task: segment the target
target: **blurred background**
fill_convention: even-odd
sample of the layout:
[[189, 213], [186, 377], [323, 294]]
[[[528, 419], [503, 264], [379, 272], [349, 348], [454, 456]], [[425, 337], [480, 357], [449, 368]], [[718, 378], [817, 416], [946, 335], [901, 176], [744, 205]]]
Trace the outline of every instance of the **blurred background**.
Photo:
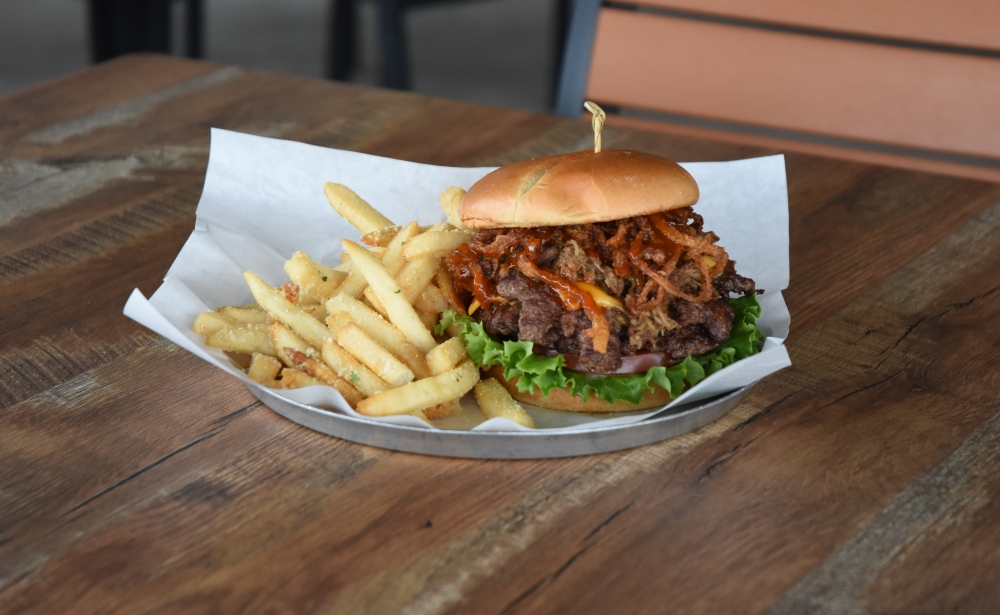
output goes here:
[[[459, 2], [433, 2], [406, 9], [404, 23], [408, 44], [411, 89], [419, 93], [534, 111], [548, 111], [551, 107], [556, 67], [558, 0], [479, 0]], [[203, 56], [210, 61], [310, 77], [322, 77], [328, 74], [328, 47], [331, 34], [331, 0], [203, 0]], [[85, 68], [91, 61], [88, 0], [0, 0], [0, 96]], [[381, 83], [378, 12], [373, 2], [360, 2], [355, 17], [357, 39], [355, 65], [347, 80], [372, 85]], [[171, 50], [181, 56], [185, 48], [185, 1], [172, 2]]]

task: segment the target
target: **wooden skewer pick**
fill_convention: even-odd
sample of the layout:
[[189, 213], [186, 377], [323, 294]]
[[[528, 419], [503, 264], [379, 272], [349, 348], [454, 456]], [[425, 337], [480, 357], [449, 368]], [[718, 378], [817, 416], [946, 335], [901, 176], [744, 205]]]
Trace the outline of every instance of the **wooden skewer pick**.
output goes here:
[[584, 101], [584, 107], [592, 113], [592, 126], [594, 133], [594, 149], [595, 153], [599, 153], [602, 147], [601, 136], [606, 117], [606, 114], [600, 106], [591, 101]]

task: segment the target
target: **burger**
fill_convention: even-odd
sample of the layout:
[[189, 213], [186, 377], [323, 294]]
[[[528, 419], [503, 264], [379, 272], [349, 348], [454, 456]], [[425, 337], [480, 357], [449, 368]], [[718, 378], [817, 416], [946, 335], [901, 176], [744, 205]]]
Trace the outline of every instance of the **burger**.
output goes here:
[[596, 413], [640, 410], [663, 405], [708, 375], [759, 350], [762, 335], [755, 322], [760, 312], [754, 280], [737, 274], [735, 264], [692, 208], [699, 199], [699, 188], [691, 175], [676, 163], [652, 154], [625, 150], [582, 151], [521, 161], [494, 170], [472, 186], [464, 197], [459, 212], [463, 225], [477, 234], [450, 254], [446, 264], [456, 289], [468, 306], [467, 313], [446, 312], [438, 326], [462, 337], [473, 360], [506, 387], [517, 400], [550, 409]]

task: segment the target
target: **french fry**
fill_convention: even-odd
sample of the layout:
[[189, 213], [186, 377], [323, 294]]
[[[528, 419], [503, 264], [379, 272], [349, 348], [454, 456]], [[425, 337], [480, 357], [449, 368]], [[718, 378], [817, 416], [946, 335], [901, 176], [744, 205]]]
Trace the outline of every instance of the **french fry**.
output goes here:
[[306, 313], [320, 321], [325, 321], [328, 314], [323, 303], [317, 304], [307, 304], [298, 306]]
[[298, 305], [299, 301], [300, 291], [298, 286], [292, 282], [286, 282], [286, 283], [276, 288], [276, 290], [280, 291], [291, 304]]
[[319, 350], [311, 346], [287, 327], [279, 322], [275, 322], [270, 329], [270, 335], [274, 351], [272, 354], [288, 367], [294, 367], [294, 363], [289, 355], [285, 353], [284, 348], [289, 347], [295, 349], [309, 357], [314, 358], [319, 355]]
[[348, 314], [350, 319], [363, 329], [369, 336], [383, 347], [391, 350], [414, 374], [417, 379], [424, 378], [431, 374], [423, 353], [409, 342], [401, 331], [358, 300], [338, 294], [327, 302], [326, 306], [331, 315], [326, 321], [332, 330], [339, 330], [345, 322], [336, 315], [340, 312]]
[[383, 264], [392, 276], [394, 277], [398, 274], [404, 263], [403, 252], [408, 242], [412, 240], [418, 233], [418, 224], [414, 221], [402, 228], [390, 242], [387, 246], [385, 252], [381, 257]]
[[239, 326], [222, 328], [207, 336], [205, 342], [207, 346], [223, 350], [251, 355], [255, 353], [274, 355], [274, 349], [269, 336], [267, 325], [243, 325]]
[[326, 320], [327, 327], [334, 333], [334, 339], [337, 339], [336, 335], [344, 326], [350, 323], [354, 323], [354, 321], [346, 311], [339, 310], [329, 315]]
[[324, 192], [334, 210], [363, 234], [369, 233], [393, 225], [392, 221], [387, 218], [349, 188], [341, 184], [329, 182], [324, 185]]
[[434, 316], [436, 322], [440, 314], [451, 307], [440, 289], [432, 284], [426, 287], [424, 291], [416, 300], [413, 305], [420, 311]]
[[348, 240], [342, 240], [343, 248], [350, 254], [355, 265], [364, 275], [369, 284], [378, 296], [386, 310], [390, 320], [406, 337], [408, 341], [422, 351], [427, 352], [436, 345], [435, 340], [410, 303], [402, 295], [402, 290], [380, 261], [361, 246]]
[[234, 327], [239, 325], [240, 323], [234, 319], [224, 314], [214, 311], [202, 312], [195, 320], [192, 326], [192, 330], [200, 335], [207, 336], [221, 329]]
[[345, 272], [337, 271], [314, 261], [301, 251], [295, 253], [285, 264], [284, 268], [290, 279], [302, 289], [305, 293], [325, 300], [334, 295], [337, 288], [348, 277]]
[[251, 324], [263, 324], [267, 322], [268, 314], [258, 305], [254, 304], [253, 306], [226, 306], [218, 308], [217, 312], [242, 323]]
[[372, 288], [368, 286], [363, 294], [364, 298], [371, 307], [374, 310], [380, 314], [384, 318], [388, 319], [388, 314], [384, 306]]
[[363, 399], [363, 395], [354, 387], [342, 379], [331, 369], [319, 361], [308, 357], [304, 354], [292, 348], [285, 348], [284, 350], [292, 360], [297, 368], [321, 382], [334, 388], [342, 395], [349, 405], [353, 408]]
[[260, 277], [248, 270], [244, 275], [251, 292], [259, 304], [273, 317], [287, 326], [311, 345], [317, 348], [322, 347], [324, 340], [332, 335], [324, 324], [295, 305], [288, 301], [282, 293], [266, 284]]
[[464, 343], [461, 338], [453, 337], [433, 348], [426, 356], [428, 366], [433, 376], [446, 372], [469, 358]]
[[440, 267], [435, 277], [435, 282], [448, 302], [451, 308], [462, 315], [467, 315], [466, 307], [460, 299], [454, 285], [453, 279], [447, 267]]
[[323, 347], [322, 354], [323, 361], [335, 372], [337, 376], [347, 381], [365, 395], [370, 396], [386, 391], [390, 388], [388, 384], [356, 359], [331, 338], [327, 340]]
[[298, 369], [285, 367], [281, 370], [281, 378], [277, 384], [283, 389], [292, 389], [303, 388], [309, 386], [313, 386], [322, 384], [321, 382]]
[[274, 357], [258, 353], [253, 353], [250, 365], [247, 371], [248, 376], [253, 380], [265, 386], [273, 388], [277, 386], [276, 379], [282, 367], [281, 362]]
[[417, 315], [420, 320], [428, 330], [433, 330], [439, 319], [437, 315], [419, 310], [417, 310]]
[[425, 409], [460, 397], [469, 391], [479, 379], [479, 369], [470, 361], [466, 361], [457, 367], [441, 374], [413, 382], [378, 394], [361, 401], [358, 405], [357, 411], [368, 416], [386, 416], [411, 413], [415, 411]]
[[397, 388], [414, 380], [414, 373], [387, 350], [370, 338], [356, 323], [348, 322], [337, 332], [337, 343], [390, 385]]
[[360, 297], [368, 286], [366, 279], [360, 270], [353, 266], [346, 279], [338, 289], [338, 294], [344, 294], [356, 298]]
[[407, 262], [396, 277], [406, 299], [411, 305], [433, 279], [440, 266], [440, 259], [435, 257], [424, 257], [419, 259]]
[[[364, 234], [360, 239], [363, 244], [370, 247], [388, 247], [390, 242], [399, 232], [404, 227], [396, 225], [392, 225]], [[431, 228], [428, 226], [418, 226], [418, 232], [425, 232]]]
[[447, 417], [460, 411], [461, 409], [458, 399], [455, 400], [447, 401], [423, 410], [424, 418], [429, 419], [438, 419]]
[[475, 396], [483, 414], [486, 419], [497, 418], [505, 418], [525, 427], [534, 428], [534, 421], [517, 401], [513, 399], [508, 391], [494, 379], [489, 379], [478, 382], [474, 387]]
[[408, 242], [403, 252], [404, 258], [409, 261], [428, 256], [441, 257], [448, 255], [459, 246], [471, 240], [475, 235], [470, 231], [463, 231], [457, 230], [429, 231], [419, 234]]
[[448, 188], [440, 195], [439, 200], [440, 205], [450, 223], [458, 229], [465, 230], [459, 213], [460, 207], [466, 192], [463, 188], [457, 186], [453, 186]]

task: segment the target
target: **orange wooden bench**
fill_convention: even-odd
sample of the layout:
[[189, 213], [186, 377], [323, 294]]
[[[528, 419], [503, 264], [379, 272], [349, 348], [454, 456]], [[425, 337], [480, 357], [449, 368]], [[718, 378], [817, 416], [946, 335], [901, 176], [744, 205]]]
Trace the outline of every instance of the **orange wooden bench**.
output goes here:
[[630, 0], [626, 3], [577, 0], [571, 23], [557, 101], [557, 112], [570, 116], [580, 115], [584, 97], [610, 106], [609, 123], [625, 124], [783, 149], [1000, 181], [1000, 10], [1000, 3], [978, 0], [845, 0], [815, 3], [786, 0]]

